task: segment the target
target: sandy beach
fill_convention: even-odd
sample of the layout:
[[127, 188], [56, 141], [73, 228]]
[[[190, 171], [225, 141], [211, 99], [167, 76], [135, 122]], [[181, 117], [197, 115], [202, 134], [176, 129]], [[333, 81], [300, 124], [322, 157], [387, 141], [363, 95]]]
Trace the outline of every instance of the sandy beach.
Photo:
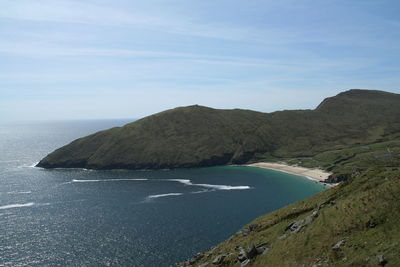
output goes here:
[[304, 176], [312, 180], [318, 181], [323, 183], [325, 179], [327, 179], [332, 173], [324, 171], [325, 170], [317, 169], [318, 168], [313, 169], [297, 166], [289, 165], [285, 163], [281, 162], [277, 163], [261, 162], [257, 163], [255, 163], [246, 165], [246, 166], [263, 168], [275, 170], [297, 175]]

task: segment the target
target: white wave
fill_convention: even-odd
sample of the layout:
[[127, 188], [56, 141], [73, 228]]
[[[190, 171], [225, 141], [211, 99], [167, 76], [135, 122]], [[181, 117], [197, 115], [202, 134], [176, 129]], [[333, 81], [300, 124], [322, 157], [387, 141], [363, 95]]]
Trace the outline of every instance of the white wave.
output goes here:
[[90, 180], [81, 180], [73, 179], [72, 182], [75, 183], [88, 183], [105, 182], [112, 182], [129, 181], [147, 181], [148, 179], [143, 178], [140, 178], [136, 179], [108, 179]]
[[166, 194], [150, 195], [146, 198], [150, 198], [150, 199], [154, 198], [158, 198], [172, 196], [176, 196], [183, 195], [183, 193], [166, 193]]
[[34, 205], [36, 203], [30, 202], [29, 203], [19, 204], [12, 204], [8, 205], [0, 206], [0, 210], [9, 209], [16, 208], [25, 207], [29, 207]]
[[146, 181], [149, 179], [142, 178], [139, 178], [135, 179], [103, 179], [89, 180], [85, 180], [73, 179], [72, 182], [75, 183], [82, 183], [99, 182], [108, 182], [125, 181]]
[[106, 182], [112, 182], [129, 181], [147, 181], [148, 179], [141, 178], [139, 179], [108, 179], [90, 180], [83, 180], [73, 179], [72, 182], [75, 183], [89, 183]]
[[249, 186], [238, 186], [220, 185], [202, 184], [194, 184], [192, 185], [199, 186], [209, 188], [211, 188], [219, 190], [244, 190], [251, 189], [251, 187]]
[[198, 194], [210, 192], [215, 191], [216, 190], [203, 190], [199, 191], [195, 191], [189, 193], [191, 194]]
[[187, 185], [194, 185], [190, 182], [192, 181], [188, 179], [163, 179], [159, 181], [168, 181], [177, 182]]
[[222, 185], [204, 184], [195, 184], [190, 181], [192, 180], [184, 179], [166, 179], [166, 181], [172, 181], [181, 183], [186, 185], [193, 186], [197, 186], [202, 187], [215, 189], [220, 190], [244, 190], [251, 189], [251, 187], [249, 186], [238, 186]]
[[39, 162], [39, 161], [32, 164], [29, 166], [27, 167], [33, 168], [37, 167], [36, 166]]
[[40, 206], [48, 206], [53, 204], [51, 203], [41, 203], [40, 204], [36, 204], [34, 205], [39, 207]]
[[36, 162], [29, 164], [30, 163], [25, 163], [22, 165], [15, 167], [19, 169], [28, 168], [36, 168], [36, 165], [40, 162]]

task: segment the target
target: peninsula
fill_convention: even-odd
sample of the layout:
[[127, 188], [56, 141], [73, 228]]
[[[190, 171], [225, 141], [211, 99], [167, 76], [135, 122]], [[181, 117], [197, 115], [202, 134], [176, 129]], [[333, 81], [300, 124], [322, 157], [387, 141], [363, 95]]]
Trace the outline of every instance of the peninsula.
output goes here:
[[155, 114], [126, 125], [99, 132], [79, 139], [53, 152], [40, 161], [36, 166], [46, 168], [126, 169], [155, 169], [201, 167], [229, 164], [241, 164], [265, 161], [274, 161], [290, 158], [307, 158], [328, 150], [341, 149], [358, 145], [365, 145], [380, 141], [388, 140], [400, 131], [400, 124], [398, 120], [400, 116], [400, 95], [382, 91], [353, 89], [326, 99], [314, 110], [289, 110], [265, 113], [248, 110], [220, 110], [196, 105], [176, 108]]
[[268, 168], [295, 173], [321, 181], [340, 184], [312, 197], [299, 201], [260, 217], [242, 228], [228, 239], [208, 250], [197, 253], [191, 258], [181, 262], [177, 266], [382, 266], [400, 266], [400, 229], [399, 225], [400, 207], [400, 95], [376, 90], [350, 90], [324, 100], [315, 110], [278, 111], [271, 113], [263, 113], [247, 110], [220, 110], [199, 106], [182, 107], [162, 112], [120, 127], [103, 131], [78, 139], [48, 155], [37, 166], [45, 168], [134, 169], [184, 168], [232, 164], [246, 164], [250, 166]]

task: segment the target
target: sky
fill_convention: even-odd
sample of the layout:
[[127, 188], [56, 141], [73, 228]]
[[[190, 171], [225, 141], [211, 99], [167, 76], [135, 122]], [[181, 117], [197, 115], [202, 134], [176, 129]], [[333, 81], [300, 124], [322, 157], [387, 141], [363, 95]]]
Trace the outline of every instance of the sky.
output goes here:
[[240, 108], [267, 112], [286, 109], [313, 109], [325, 98], [352, 88], [376, 89], [400, 93], [400, 1], [396, 0], [300, 0], [144, 0], [140, 1], [132, 0], [0, 0], [0, 121], [129, 118], [138, 118], [170, 108], [196, 104], [225, 109]]

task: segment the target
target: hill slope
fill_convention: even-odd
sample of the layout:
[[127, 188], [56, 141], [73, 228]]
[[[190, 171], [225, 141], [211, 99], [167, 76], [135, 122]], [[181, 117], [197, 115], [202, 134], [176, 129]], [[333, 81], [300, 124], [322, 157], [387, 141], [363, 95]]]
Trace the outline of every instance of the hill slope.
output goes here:
[[47, 168], [68, 167], [80, 167], [92, 169], [114, 169], [118, 168], [135, 169], [153, 169], [209, 166], [233, 163], [243, 163], [262, 159], [288, 157], [311, 156], [323, 151], [348, 147], [358, 144], [366, 144], [388, 139], [400, 130], [400, 95], [381, 91], [363, 90], [350, 90], [325, 100], [314, 110], [300, 110], [263, 113], [247, 110], [220, 110], [199, 106], [182, 107], [169, 110], [147, 117], [124, 126], [102, 131], [86, 137], [78, 139], [48, 155], [37, 166]]
[[[198, 254], [188, 261], [178, 264], [182, 266], [210, 266], [343, 266], [400, 266], [400, 204], [400, 137], [390, 141], [377, 143], [372, 145], [325, 152], [308, 159], [290, 159], [304, 166], [332, 166], [334, 173], [341, 170], [357, 169], [349, 179], [335, 187], [322, 192], [307, 199], [299, 201], [260, 217], [256, 219], [230, 238], [211, 249]], [[341, 159], [335, 166], [334, 162]]]

